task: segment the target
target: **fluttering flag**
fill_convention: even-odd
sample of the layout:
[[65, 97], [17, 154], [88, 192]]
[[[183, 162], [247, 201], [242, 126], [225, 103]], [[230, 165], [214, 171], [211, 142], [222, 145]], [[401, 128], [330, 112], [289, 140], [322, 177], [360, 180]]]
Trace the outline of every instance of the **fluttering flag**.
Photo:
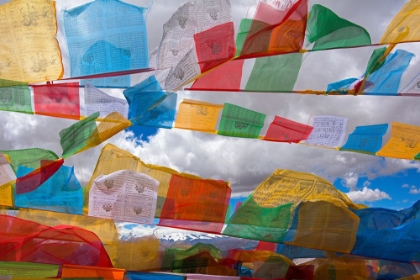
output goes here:
[[11, 216], [0, 215], [0, 249], [2, 253], [0, 255], [0, 261], [10, 261], [39, 262], [47, 264], [54, 264], [61, 265], [65, 264], [80, 265], [86, 265], [104, 267], [112, 267], [112, 264], [108, 256], [100, 239], [93, 233], [84, 229], [72, 226], [64, 225], [60, 225], [52, 227], [25, 220]]
[[[132, 5], [116, 0], [97, 0], [72, 9], [63, 11], [62, 24], [67, 45], [70, 64], [70, 76], [74, 77], [145, 68], [149, 66], [148, 59], [148, 48], [145, 18], [147, 8]], [[95, 79], [90, 82], [95, 86], [108, 87], [125, 87], [130, 85], [130, 76], [120, 76], [115, 78], [111, 78]]]
[[243, 19], [240, 25], [240, 29], [236, 40], [237, 48], [237, 56], [244, 58], [257, 57], [261, 56], [294, 52], [299, 52], [302, 47], [304, 39], [306, 26], [308, 7], [308, 0], [298, 0], [293, 2], [290, 1], [286, 2], [272, 1], [268, 2], [264, 1], [259, 1], [253, 19]]
[[131, 125], [131, 122], [116, 112], [111, 113], [100, 121], [99, 125], [95, 124], [100, 113], [96, 112], [88, 117], [74, 124], [67, 128], [60, 131], [60, 143], [63, 149], [63, 158], [66, 158], [77, 153], [87, 150], [100, 144]]
[[127, 271], [127, 279], [130, 280], [185, 280], [185, 276], [181, 275], [165, 273], [161, 273], [153, 272], [155, 273], [145, 272], [131, 271]]
[[35, 169], [41, 167], [41, 161], [43, 160], [50, 161], [54, 161], [60, 159], [54, 152], [47, 150], [39, 148], [29, 148], [31, 149], [13, 150], [1, 150], [2, 153], [9, 157], [10, 161], [9, 162], [15, 173], [17, 172], [19, 166], [23, 166]]
[[17, 1], [15, 0], [8, 3], [0, 5], [0, 14], [7, 15], [15, 15], [11, 17], [3, 17], [2, 22], [2, 35], [0, 39], [0, 43], [2, 47], [0, 54], [0, 79], [33, 83], [59, 79], [62, 75], [63, 70], [59, 45], [56, 39], [57, 26], [55, 4], [48, 0], [39, 0]]
[[[113, 267], [123, 268], [128, 270], [145, 271], [156, 271], [161, 269], [161, 258], [159, 248], [160, 243], [159, 239], [153, 235], [151, 236], [146, 236], [138, 238], [131, 238], [128, 240], [120, 240], [118, 247], [118, 253], [116, 263]], [[139, 256], [141, 256], [141, 261], [139, 261]]]
[[18, 218], [38, 223], [48, 226], [53, 227], [61, 225], [66, 225], [73, 226], [77, 228], [81, 228], [87, 231], [92, 232], [97, 236], [104, 245], [105, 249], [113, 264], [114, 264], [117, 257], [117, 253], [119, 238], [117, 230], [114, 221], [110, 220], [86, 216], [76, 215], [47, 211], [24, 209], [20, 209], [18, 213]]
[[[17, 207], [37, 209], [74, 214], [82, 214], [83, 206], [83, 198], [82, 187], [79, 182], [74, 173], [74, 167], [61, 166], [56, 173], [55, 173], [47, 180], [42, 183], [39, 187], [32, 191], [18, 194], [17, 191], [14, 196], [14, 203]], [[34, 170], [31, 168], [21, 166], [18, 168], [17, 177], [23, 177]]]
[[97, 129], [96, 120], [99, 117], [100, 113], [96, 112], [84, 119], [77, 122], [69, 127], [64, 129], [60, 131], [60, 143], [63, 150], [62, 158], [66, 158], [70, 156], [75, 154], [85, 148], [88, 140], [96, 129]]
[[209, 103], [186, 99], [180, 104], [175, 124], [175, 128], [178, 128], [194, 130], [210, 132], [215, 132], [219, 114], [219, 112], [223, 107], [223, 105]]
[[150, 126], [166, 128], [171, 128], [175, 117], [177, 95], [174, 93], [170, 93], [166, 94], [162, 89], [154, 74], [145, 80], [134, 86], [123, 91], [124, 95], [129, 105], [129, 118], [133, 125], [137, 125]]
[[414, 54], [404, 50], [396, 50], [395, 52], [388, 55], [384, 61], [383, 65], [379, 69], [372, 73], [367, 77], [365, 86], [363, 89], [364, 94], [369, 95], [391, 95], [398, 96], [398, 90], [400, 86], [400, 82], [403, 74], [408, 67], [412, 58], [414, 57]]
[[307, 38], [310, 43], [314, 43], [312, 50], [319, 50], [369, 45], [371, 44], [371, 39], [369, 34], [364, 28], [338, 16], [331, 10], [319, 4], [314, 4], [310, 10], [307, 26]]
[[157, 76], [162, 78], [161, 82], [162, 86], [165, 90], [177, 90], [187, 83], [191, 82], [205, 72], [227, 61], [233, 57], [235, 52], [234, 33], [233, 23], [231, 17], [231, 6], [229, 0], [223, 0], [215, 2], [209, 2], [200, 0], [193, 3], [187, 2], [181, 5], [164, 25], [164, 32], [157, 55], [157, 63], [156, 68]]
[[347, 118], [344, 118], [332, 116], [314, 116], [313, 119], [313, 123], [312, 125], [314, 129], [311, 133], [308, 138], [304, 143], [309, 145], [313, 145], [334, 148], [341, 146], [344, 141], [345, 134], [346, 132]]
[[64, 83], [56, 84], [36, 85], [32, 86], [34, 94], [34, 103], [35, 113], [38, 114], [56, 117], [67, 118], [79, 120], [80, 118], [79, 83]]
[[235, 60], [231, 60], [206, 73], [194, 82], [190, 89], [193, 90], [214, 90], [237, 91], [240, 89], [241, 85], [242, 74], [244, 62], [246, 60], [240, 59]]
[[145, 174], [127, 170], [121, 170], [107, 175], [102, 175], [95, 179], [93, 184], [89, 192], [89, 204], [88, 215], [102, 218], [106, 218], [119, 221], [131, 222], [141, 224], [153, 224], [156, 209], [158, 188], [159, 182], [153, 178]]
[[31, 102], [31, 95], [30, 88], [26, 85], [22, 85], [20, 86], [16, 86], [0, 87], [0, 110], [16, 112], [25, 113], [29, 113], [29, 114], [33, 113]]
[[219, 180], [206, 180], [173, 174], [170, 181], [169, 186], [163, 207], [160, 216], [159, 225], [180, 228], [196, 230], [215, 233], [220, 233], [224, 225], [224, 220], [227, 210], [230, 198], [231, 190], [226, 182]]
[[54, 161], [46, 160], [41, 160], [41, 165], [40, 167], [21, 177], [17, 178], [16, 183], [16, 194], [21, 194], [30, 192], [35, 190], [45, 182], [52, 176], [56, 173], [63, 164], [65, 159], [59, 159]]
[[420, 153], [420, 127], [412, 125], [395, 122], [392, 122], [391, 131], [391, 137], [387, 143], [375, 154], [381, 156], [397, 158], [406, 159], [413, 159], [416, 155]]
[[3, 155], [0, 151], [0, 186], [13, 182], [16, 178], [15, 172], [13, 170], [4, 154]]
[[235, 105], [225, 102], [221, 120], [219, 126], [218, 134], [228, 136], [248, 138], [258, 138], [260, 132], [263, 126], [266, 115], [261, 113], [257, 112]]
[[102, 118], [108, 115], [113, 112], [117, 112], [123, 116], [128, 118], [128, 104], [126, 100], [109, 95], [97, 88], [90, 84], [85, 84], [84, 91], [84, 116], [88, 116], [96, 112], [100, 113], [99, 117]]
[[417, 0], [409, 0], [388, 26], [382, 37], [380, 41], [381, 44], [388, 44], [404, 42], [416, 41], [420, 40], [420, 31], [417, 24], [418, 18], [420, 11], [420, 7]]
[[161, 266], [163, 270], [172, 270], [173, 262], [177, 260], [181, 260], [195, 255], [201, 252], [205, 251], [209, 253], [214, 259], [222, 258], [222, 251], [211, 244], [197, 243], [187, 249], [177, 248], [169, 248], [165, 249], [162, 260], [162, 266]]
[[419, 96], [420, 94], [420, 74], [419, 74], [415, 77], [405, 86], [403, 88], [399, 93], [400, 95], [407, 96]]
[[296, 82], [302, 63], [303, 54], [299, 53], [295, 53], [293, 54], [289, 54], [270, 57], [264, 57], [255, 59], [255, 63], [250, 76], [246, 84], [245, 89], [247, 91], [266, 91], [271, 92], [292, 91]]
[[285, 142], [294, 143], [298, 143], [303, 140], [307, 140], [313, 129], [313, 127], [311, 126], [292, 121], [288, 119], [276, 116], [272, 122], [269, 127], [265, 136], [263, 139], [268, 141]]
[[347, 141], [339, 150], [346, 151], [353, 151], [365, 153], [370, 154], [374, 154], [381, 149], [382, 145], [382, 138], [385, 134], [388, 128], [388, 124], [380, 124], [376, 125], [357, 126], [355, 130], [350, 134]]

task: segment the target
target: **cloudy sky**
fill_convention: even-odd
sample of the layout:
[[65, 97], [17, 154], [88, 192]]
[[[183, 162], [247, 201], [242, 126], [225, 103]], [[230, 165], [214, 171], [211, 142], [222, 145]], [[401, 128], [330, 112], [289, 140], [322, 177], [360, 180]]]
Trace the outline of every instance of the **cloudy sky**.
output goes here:
[[[408, 207], [420, 197], [420, 162], [384, 158], [302, 145], [267, 142], [255, 139], [242, 139], [177, 129], [161, 129], [145, 141], [139, 141], [139, 128], [136, 135], [130, 132], [123, 132], [113, 137], [109, 142], [129, 151], [146, 162], [170, 167], [182, 172], [193, 173], [205, 178], [216, 178], [229, 181], [236, 196], [246, 195], [276, 169], [289, 169], [313, 173], [327, 179], [344, 192], [349, 192], [351, 198], [371, 205], [398, 209]], [[265, 129], [276, 114], [306, 124], [312, 115], [330, 115], [348, 118], [347, 133], [351, 133], [356, 126], [385, 123], [395, 121], [420, 126], [418, 115], [420, 100], [414, 97], [336, 96], [315, 96], [274, 93], [214, 92], [178, 91], [178, 103], [187, 98], [222, 104], [228, 102], [267, 114]], [[306, 54], [295, 88], [299, 90], [310, 89], [325, 90], [328, 83], [351, 77], [359, 77], [364, 71], [374, 47], [360, 48], [317, 52]], [[49, 149], [61, 154], [59, 131], [75, 121], [5, 112], [0, 112], [0, 149], [18, 149], [34, 147]], [[354, 0], [350, 1], [321, 0], [309, 2], [324, 5], [343, 17], [366, 28], [370, 34], [374, 43], [379, 41], [388, 24], [407, 1], [383, 0]], [[158, 46], [162, 35], [162, 27], [179, 5], [186, 1], [172, 0], [155, 0], [147, 16], [149, 51]], [[66, 161], [66, 165], [75, 165], [76, 174], [81, 181], [89, 180], [102, 146], [72, 157]], [[400, 89], [419, 73], [420, 44], [415, 43], [398, 45], [395, 49], [403, 49], [413, 52], [415, 56], [403, 78]], [[254, 0], [231, 0], [233, 19], [237, 31], [241, 18], [245, 17]], [[86, 1], [61, 2], [66, 7], [73, 7]], [[124, 1], [125, 3], [144, 3], [148, 1]], [[252, 67], [252, 60], [247, 63]]]

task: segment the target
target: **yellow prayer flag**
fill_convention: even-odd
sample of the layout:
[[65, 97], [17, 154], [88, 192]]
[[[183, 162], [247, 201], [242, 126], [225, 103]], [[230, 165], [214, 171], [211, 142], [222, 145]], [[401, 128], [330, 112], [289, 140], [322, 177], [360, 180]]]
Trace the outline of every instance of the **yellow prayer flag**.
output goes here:
[[[163, 206], [164, 199], [167, 194], [172, 174], [178, 174], [187, 177], [200, 179], [200, 177], [188, 174], [182, 174], [172, 169], [156, 165], [146, 164], [137, 157], [128, 152], [117, 147], [111, 144], [107, 144], [102, 150], [96, 166], [91, 178], [86, 187], [87, 191], [91, 188], [93, 181], [101, 175], [106, 175], [121, 170], [130, 170], [143, 173], [159, 181], [158, 194], [158, 199], [156, 209], [155, 217], [159, 217]], [[85, 208], [84, 210], [87, 214], [88, 195], [85, 195]]]
[[394, 158], [409, 159], [413, 159], [420, 151], [420, 127], [396, 122], [392, 123], [391, 137], [384, 147], [375, 154], [381, 156]]
[[159, 240], [153, 236], [149, 236], [141, 238], [135, 240], [121, 241], [118, 246], [118, 254], [116, 263], [114, 267], [123, 268], [129, 270], [146, 271], [159, 270], [161, 267], [160, 263], [159, 248]]
[[386, 44], [420, 40], [420, 24], [419, 26], [418, 21], [420, 14], [420, 6], [418, 0], [410, 0], [395, 17], [388, 26], [380, 41], [380, 44]]
[[223, 105], [209, 103], [186, 99], [180, 104], [175, 124], [175, 127], [178, 128], [194, 130], [210, 132], [215, 132], [218, 118], [219, 112], [223, 107]]
[[8, 80], [19, 81], [31, 83], [58, 79], [62, 76], [63, 70], [61, 59], [61, 54], [58, 43], [55, 37], [57, 29], [55, 5], [55, 2], [51, 0], [14, 0], [9, 3], [0, 6], [0, 23], [1, 29], [0, 44], [2, 47], [0, 50], [0, 78]]
[[313, 201], [303, 202], [298, 209], [298, 225], [295, 236], [292, 242], [285, 242], [292, 245], [337, 252], [348, 253], [352, 250], [356, 241], [356, 236], [360, 220], [358, 216], [350, 210], [341, 202], [336, 200], [331, 202], [323, 201]]
[[13, 205], [12, 186], [14, 182], [10, 182], [1, 186], [0, 187], [0, 205], [5, 206], [13, 206]]
[[88, 216], [84, 216], [67, 214], [54, 212], [37, 210], [21, 209], [18, 214], [18, 218], [28, 220], [49, 226], [66, 225], [76, 226], [93, 232], [100, 238], [113, 264], [115, 263], [117, 256], [117, 249], [119, 241], [118, 233], [113, 220], [102, 219]]
[[309, 173], [300, 172], [289, 170], [281, 170], [277, 170], [262, 182], [255, 190], [252, 195], [253, 199], [262, 207], [275, 207], [289, 203], [294, 203], [294, 208], [301, 202], [315, 199], [327, 201], [337, 200], [341, 201], [346, 205], [354, 209], [358, 209], [355, 205], [345, 194], [338, 190], [330, 183], [324, 179]]

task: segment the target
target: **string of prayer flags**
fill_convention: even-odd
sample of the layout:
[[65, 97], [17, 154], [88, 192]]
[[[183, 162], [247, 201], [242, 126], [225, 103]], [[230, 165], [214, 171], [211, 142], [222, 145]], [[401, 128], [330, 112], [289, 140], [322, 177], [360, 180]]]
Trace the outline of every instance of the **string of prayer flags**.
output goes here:
[[353, 151], [365, 153], [370, 154], [374, 154], [381, 149], [382, 145], [382, 138], [385, 134], [388, 128], [388, 124], [380, 124], [376, 125], [358, 126], [356, 128], [349, 136], [346, 143], [339, 149], [345, 151]]
[[94, 180], [92, 186], [89, 191], [89, 206], [88, 215], [97, 217], [142, 224], [153, 224], [156, 209], [158, 188], [159, 182], [151, 177], [144, 174], [128, 170], [122, 170], [106, 175], [101, 175]]
[[209, 232], [218, 233], [222, 230], [230, 198], [231, 190], [226, 182], [219, 180], [207, 180], [194, 178], [173, 174], [170, 181], [166, 197], [160, 216], [159, 225]]
[[112, 220], [96, 218], [88, 216], [74, 215], [69, 214], [38, 210], [20, 209], [18, 213], [18, 218], [42, 224], [48, 226], [53, 227], [61, 225], [65, 225], [77, 227], [93, 233], [99, 238], [112, 262], [114, 264], [117, 257], [117, 252], [119, 241], [118, 233], [115, 225]]
[[11, 279], [26, 278], [46, 278], [50, 277], [53, 278], [58, 277], [59, 265], [47, 264], [37, 263], [21, 262], [17, 262], [9, 261], [5, 262], [1, 261], [0, 264], [0, 269], [2, 277], [11, 277]]
[[417, 27], [418, 27], [417, 22], [420, 9], [416, 0], [409, 0], [401, 10], [394, 18], [388, 26], [381, 39], [380, 40], [380, 44], [388, 44], [404, 42], [416, 41], [420, 39], [420, 33]]
[[16, 112], [32, 114], [33, 112], [31, 104], [31, 95], [30, 88], [26, 85], [19, 85], [21, 86], [15, 85], [17, 86], [0, 87], [0, 110]]
[[178, 112], [175, 124], [175, 128], [179, 128], [193, 130], [209, 132], [215, 132], [219, 114], [219, 112], [223, 107], [223, 105], [209, 103], [186, 99], [185, 98], [179, 106]]
[[241, 23], [236, 42], [237, 46], [237, 55], [241, 58], [249, 58], [277, 54], [281, 54], [300, 51], [304, 41], [308, 9], [308, 0], [298, 0], [293, 2], [273, 2], [259, 1], [255, 14], [252, 20], [248, 19], [243, 19]]
[[62, 225], [51, 227], [43, 225], [30, 221], [20, 219], [12, 216], [0, 215], [0, 246], [0, 261], [7, 261], [40, 262], [47, 264], [63, 264], [88, 265], [106, 267], [112, 267], [112, 264], [104, 248], [100, 239], [93, 233], [83, 229], [75, 227]]
[[[56, 173], [63, 164], [65, 159], [59, 159], [54, 161], [46, 160], [41, 160], [41, 166], [22, 177], [17, 178], [16, 183], [16, 194], [21, 194], [30, 192], [35, 190]], [[19, 173], [19, 168], [18, 171]]]
[[32, 0], [24, 1], [14, 0], [9, 3], [0, 5], [0, 14], [13, 16], [4, 16], [1, 21], [2, 31], [0, 42], [2, 49], [0, 53], [0, 78], [8, 80], [25, 82], [30, 83], [59, 79], [62, 75], [63, 70], [59, 45], [55, 37], [57, 29], [55, 6], [50, 0]]
[[[83, 198], [82, 187], [79, 182], [74, 173], [74, 167], [61, 166], [56, 173], [53, 174], [49, 179], [42, 183], [39, 187], [32, 191], [24, 193], [17, 193], [17, 187], [14, 196], [14, 205], [18, 207], [38, 209], [59, 212], [75, 214], [82, 214], [83, 204]], [[33, 171], [34, 169], [22, 166], [19, 166], [17, 174], [18, 177], [22, 177]]]
[[307, 140], [309, 136], [313, 131], [313, 127], [311, 126], [292, 121], [288, 119], [277, 116], [276, 115], [274, 119], [271, 123], [263, 140], [281, 142], [298, 143], [303, 140]]
[[34, 98], [34, 106], [36, 114], [45, 115], [55, 117], [67, 118], [79, 120], [80, 118], [79, 83], [76, 82], [74, 83], [47, 84], [45, 85], [36, 85], [32, 86], [33, 90]]
[[92, 85], [88, 83], [84, 87], [84, 116], [89, 116], [96, 112], [100, 113], [99, 117], [103, 118], [113, 112], [117, 112], [123, 116], [128, 118], [128, 102], [124, 99], [114, 97], [107, 94]]
[[391, 137], [387, 143], [375, 155], [381, 156], [397, 158], [408, 159], [413, 159], [416, 155], [420, 153], [420, 127], [415, 126], [396, 122], [392, 122], [391, 129]]
[[159, 249], [160, 241], [154, 235], [134, 239], [124, 240], [120, 240], [120, 243], [118, 245], [118, 253], [116, 263], [113, 267], [123, 268], [128, 270], [145, 271], [154, 271], [158, 270], [162, 268], [161, 263], [161, 258], [159, 254]]
[[347, 118], [344, 118], [332, 116], [314, 116], [312, 125], [314, 129], [311, 133], [308, 138], [304, 143], [309, 145], [313, 145], [333, 148], [337, 148], [343, 144], [345, 136], [347, 122]]
[[314, 50], [321, 50], [339, 48], [369, 45], [371, 44], [371, 39], [369, 34], [366, 29], [345, 19], [338, 16], [332, 11], [326, 7], [319, 4], [314, 4], [311, 9], [307, 24], [307, 38], [310, 43], [314, 43], [311, 49]]
[[248, 138], [258, 138], [260, 132], [264, 125], [266, 115], [261, 113], [257, 112], [229, 103], [225, 103], [222, 115], [221, 121], [220, 121], [218, 134], [228, 136]]
[[294, 54], [289, 54], [271, 57], [264, 57], [255, 59], [255, 63], [250, 76], [245, 87], [245, 91], [287, 91], [292, 91], [296, 82], [302, 64], [303, 54], [299, 53], [292, 53]]
[[64, 279], [75, 279], [79, 278], [83, 279], [87, 279], [91, 278], [96, 279], [118, 280], [123, 280], [125, 271], [124, 269], [113, 268], [109, 267], [91, 266], [73, 265], [63, 264], [61, 276]]
[[[146, 8], [132, 5], [116, 0], [98, 0], [72, 9], [63, 11], [63, 17], [61, 23], [63, 27], [69, 55], [71, 77], [75, 77], [112, 72], [145, 68], [149, 66], [148, 57], [148, 47], [145, 18]], [[119, 79], [106, 78], [102, 79], [96, 79], [92, 82], [94, 86], [110, 87], [130, 86], [130, 76], [120, 76]]]

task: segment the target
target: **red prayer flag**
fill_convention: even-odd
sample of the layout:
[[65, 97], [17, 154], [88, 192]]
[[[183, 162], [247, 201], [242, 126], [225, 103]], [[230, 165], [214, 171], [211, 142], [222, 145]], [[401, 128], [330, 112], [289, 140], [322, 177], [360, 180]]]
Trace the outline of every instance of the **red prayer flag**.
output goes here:
[[307, 140], [312, 131], [314, 127], [307, 125], [292, 121], [288, 119], [277, 116], [275, 116], [274, 120], [270, 125], [266, 134], [263, 140], [281, 142], [298, 143], [302, 140]]
[[52, 227], [6, 215], [0, 215], [0, 261], [11, 261], [32, 262], [61, 265], [66, 264], [109, 267], [113, 267], [110, 259], [101, 241], [96, 234], [84, 229], [72, 226], [63, 225]]
[[35, 114], [37, 114], [66, 118], [75, 119], [80, 120], [79, 83], [63, 83], [57, 84], [33, 85], [34, 97]]
[[194, 39], [195, 43], [197, 56], [201, 71], [203, 73], [231, 59], [235, 54], [236, 49], [234, 37], [234, 27], [233, 22], [227, 22], [227, 23], [219, 25], [194, 35]]
[[222, 89], [225, 91], [239, 91], [242, 77], [242, 69], [244, 64], [244, 60], [240, 59], [241, 60], [231, 60], [225, 63], [210, 71], [200, 78], [195, 81], [191, 88], [193, 90], [204, 90], [202, 91], [211, 90], [218, 90]]
[[41, 167], [22, 177], [16, 179], [16, 193], [21, 194], [33, 191], [36, 189], [46, 181], [54, 174], [58, 171], [58, 169], [64, 164], [64, 159], [58, 159], [60, 160], [53, 161], [45, 160], [41, 160]]
[[159, 225], [194, 230], [216, 233], [220, 233], [224, 225], [224, 220], [228, 207], [231, 191], [229, 187], [224, 181], [218, 180], [211, 180], [197, 179], [176, 175], [172, 175], [170, 182], [168, 191], [161, 214]]

